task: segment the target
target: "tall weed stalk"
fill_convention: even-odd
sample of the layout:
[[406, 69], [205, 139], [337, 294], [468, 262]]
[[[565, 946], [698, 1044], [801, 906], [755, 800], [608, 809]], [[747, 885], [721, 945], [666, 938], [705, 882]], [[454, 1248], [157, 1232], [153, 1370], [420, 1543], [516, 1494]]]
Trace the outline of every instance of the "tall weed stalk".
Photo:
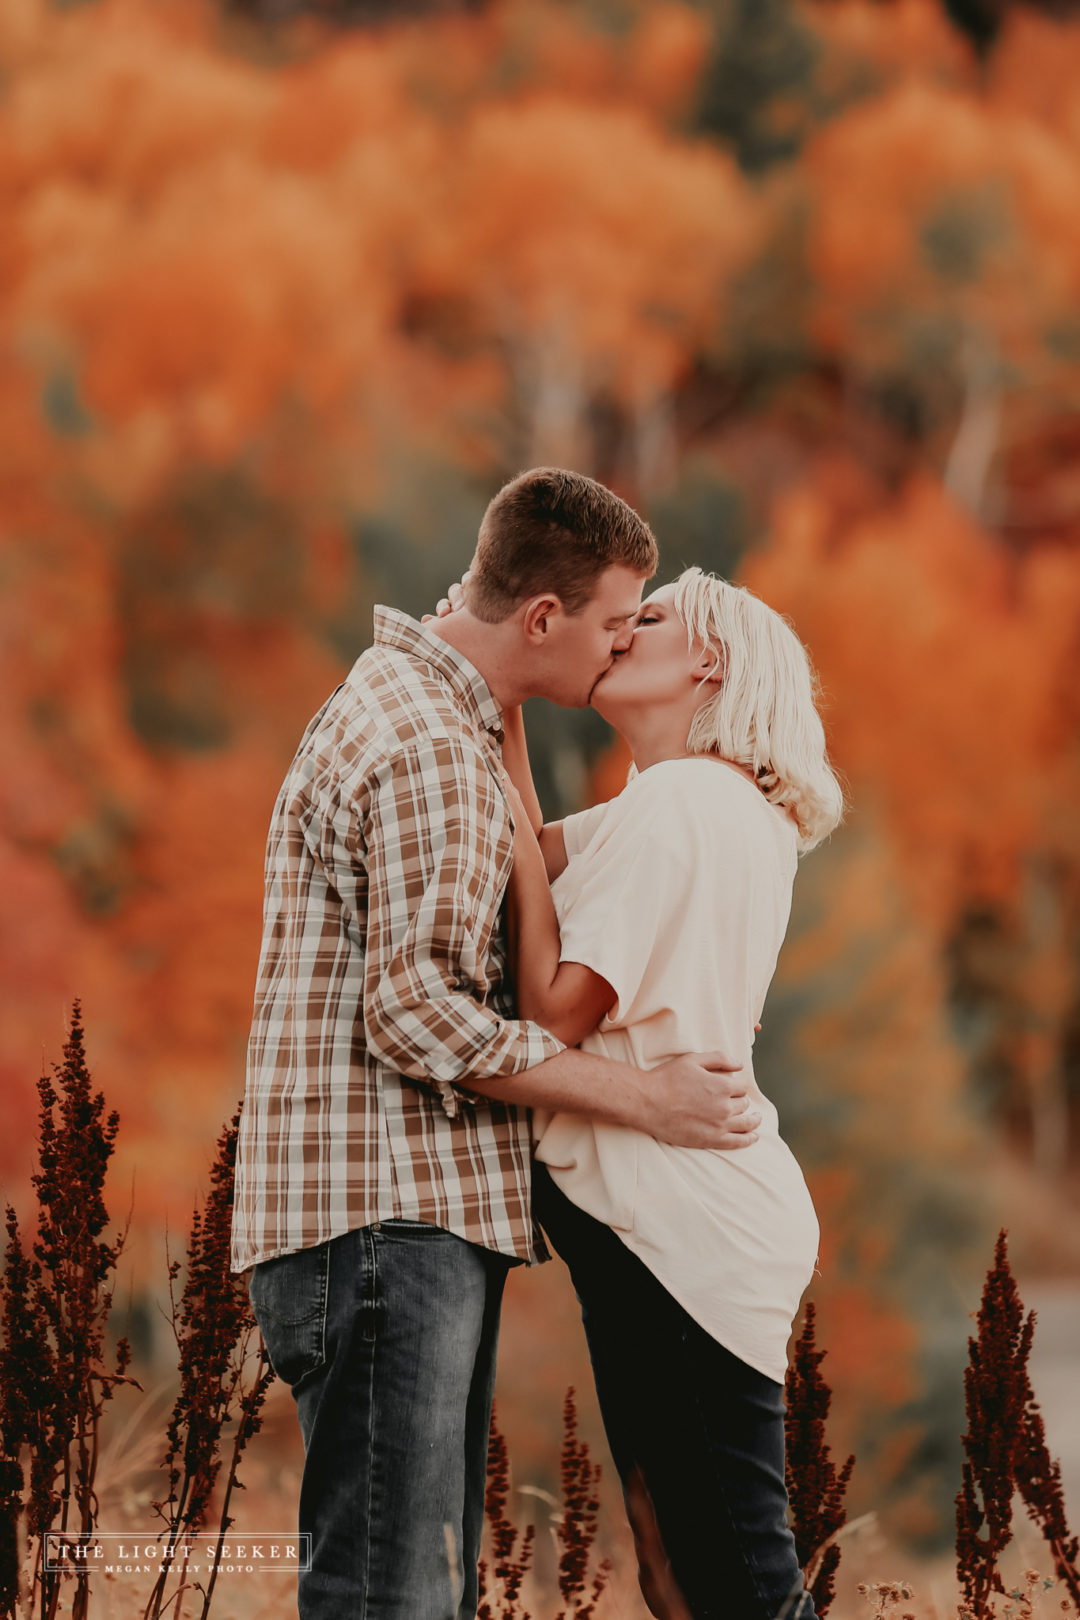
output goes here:
[[816, 1346], [816, 1310], [813, 1302], [808, 1302], [785, 1382], [787, 1413], [785, 1427], [787, 1484], [797, 1555], [818, 1615], [824, 1617], [835, 1596], [835, 1579], [842, 1551], [835, 1537], [846, 1522], [845, 1495], [856, 1460], [851, 1454], [838, 1471], [824, 1431], [833, 1395], [820, 1370], [826, 1352]]
[[[611, 1563], [605, 1559], [593, 1568], [592, 1557], [599, 1526], [599, 1503], [597, 1494], [601, 1473], [600, 1466], [592, 1463], [587, 1443], [579, 1438], [575, 1390], [568, 1389], [564, 1402], [560, 1475], [562, 1498], [553, 1515], [555, 1540], [558, 1552], [557, 1588], [561, 1602], [554, 1620], [592, 1620], [611, 1574]], [[535, 1526], [531, 1524], [521, 1533], [506, 1511], [510, 1492], [510, 1470], [507, 1446], [492, 1409], [485, 1508], [492, 1559], [479, 1562], [480, 1594], [476, 1620], [530, 1620], [529, 1612], [522, 1606], [522, 1585], [531, 1566], [535, 1544]]]
[[[102, 1193], [118, 1127], [118, 1114], [105, 1112], [104, 1096], [91, 1088], [80, 1003], [75, 1003], [61, 1064], [39, 1080], [38, 1171], [31, 1177], [37, 1200], [37, 1236], [27, 1254], [13, 1208], [7, 1207], [6, 1266], [0, 1288], [3, 1340], [0, 1355], [0, 1488], [4, 1517], [0, 1553], [0, 1616], [15, 1616], [20, 1599], [43, 1620], [56, 1616], [64, 1577], [45, 1556], [46, 1535], [60, 1536], [72, 1551], [91, 1536], [97, 1521], [96, 1473], [102, 1412], [118, 1383], [128, 1383], [129, 1347], [123, 1338], [117, 1344], [111, 1369], [105, 1365], [105, 1335], [115, 1269], [123, 1246], [123, 1232], [110, 1244], [102, 1235], [110, 1222]], [[90, 1599], [88, 1573], [74, 1560], [73, 1620], [84, 1620]], [[30, 1570], [20, 1552], [29, 1549]]]
[[[235, 1158], [239, 1119], [238, 1113], [222, 1131], [210, 1172], [210, 1190], [203, 1209], [195, 1208], [188, 1244], [183, 1288], [178, 1301], [173, 1291], [181, 1269], [179, 1262], [169, 1263], [173, 1329], [178, 1349], [180, 1388], [167, 1428], [168, 1498], [156, 1506], [168, 1525], [161, 1570], [144, 1611], [145, 1620], [156, 1620], [169, 1605], [179, 1614], [181, 1593], [186, 1589], [186, 1562], [177, 1548], [205, 1525], [223, 1461], [223, 1437], [227, 1424], [234, 1423], [217, 1523], [218, 1537], [224, 1536], [233, 1521], [229, 1511], [234, 1491], [242, 1488], [238, 1475], [241, 1454], [261, 1424], [261, 1410], [274, 1375], [251, 1309], [245, 1279], [229, 1272]], [[195, 1582], [203, 1595], [201, 1620], [209, 1613], [217, 1576], [216, 1558], [205, 1587]], [[181, 1584], [166, 1601], [169, 1578], [176, 1569]]]
[[1055, 1570], [1074, 1603], [1080, 1607], [1080, 1577], [1077, 1566], [1078, 1542], [1066, 1523], [1060, 1465], [1049, 1456], [1041, 1413], [1031, 1385], [1028, 1367], [1036, 1320], [1034, 1311], [1026, 1314], [1008, 1261], [1007, 1232], [1000, 1230], [976, 1319], [977, 1334], [969, 1340], [969, 1363], [965, 1373], [965, 1396], [968, 1427], [962, 1439], [965, 1457], [956, 1505], [957, 1577], [965, 1598], [960, 1612], [968, 1620], [994, 1620], [993, 1593], [1006, 1594], [998, 1562], [1011, 1537], [1014, 1493], [1019, 1492], [1030, 1517], [1047, 1540]]

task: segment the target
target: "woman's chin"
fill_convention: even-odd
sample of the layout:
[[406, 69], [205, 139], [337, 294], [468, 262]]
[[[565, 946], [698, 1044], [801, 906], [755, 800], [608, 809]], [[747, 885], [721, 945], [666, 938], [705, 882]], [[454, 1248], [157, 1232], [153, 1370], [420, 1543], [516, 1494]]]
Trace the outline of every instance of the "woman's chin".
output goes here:
[[616, 717], [619, 711], [617, 696], [605, 690], [605, 680], [601, 679], [593, 689], [590, 699], [590, 706], [604, 719], [610, 724], [617, 725]]
[[628, 684], [632, 693], [633, 679], [616, 664], [606, 672], [594, 685], [590, 698], [590, 706], [613, 726], [618, 726], [620, 716], [624, 715], [627, 707], [627, 691]]

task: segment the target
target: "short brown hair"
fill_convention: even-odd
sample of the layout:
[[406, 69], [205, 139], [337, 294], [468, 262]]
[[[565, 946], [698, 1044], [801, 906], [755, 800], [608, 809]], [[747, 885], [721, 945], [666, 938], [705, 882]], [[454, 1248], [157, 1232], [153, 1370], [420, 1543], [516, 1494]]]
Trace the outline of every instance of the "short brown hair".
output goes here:
[[468, 584], [467, 599], [470, 610], [483, 621], [494, 622], [507, 618], [522, 602], [547, 590], [557, 595], [569, 614], [578, 613], [591, 598], [600, 575], [610, 566], [621, 565], [650, 578], [659, 566], [656, 541], [648, 525], [628, 504], [603, 485], [580, 473], [544, 466], [524, 472], [506, 484], [491, 501], [482, 520]]

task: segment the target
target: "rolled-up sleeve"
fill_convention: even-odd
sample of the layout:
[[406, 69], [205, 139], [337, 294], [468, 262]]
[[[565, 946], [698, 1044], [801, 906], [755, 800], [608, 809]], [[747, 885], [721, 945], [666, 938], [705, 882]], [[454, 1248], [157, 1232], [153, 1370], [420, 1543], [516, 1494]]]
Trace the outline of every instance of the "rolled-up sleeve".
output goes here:
[[460, 739], [435, 735], [418, 738], [376, 766], [356, 822], [367, 874], [367, 914], [363, 1016], [366, 1043], [379, 1060], [404, 1076], [433, 1085], [452, 1116], [471, 1081], [510, 1077], [561, 1051], [561, 1043], [533, 1022], [503, 1018], [487, 1002], [496, 987], [490, 980], [491, 944], [510, 868], [512, 844], [508, 807], [493, 774], [478, 750]]

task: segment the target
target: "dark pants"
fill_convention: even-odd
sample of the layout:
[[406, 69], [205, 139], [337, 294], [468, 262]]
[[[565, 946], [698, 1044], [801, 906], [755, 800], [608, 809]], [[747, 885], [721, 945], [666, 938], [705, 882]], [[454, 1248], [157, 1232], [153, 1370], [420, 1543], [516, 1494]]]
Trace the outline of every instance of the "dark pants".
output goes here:
[[813, 1604], [804, 1590], [787, 1516], [782, 1386], [737, 1359], [701, 1328], [614, 1233], [567, 1201], [540, 1164], [534, 1172], [534, 1203], [543, 1227], [569, 1268], [581, 1308], [603, 1421], [641, 1553], [650, 1536], [642, 1526], [642, 1502], [651, 1499], [656, 1529], [684, 1607], [657, 1601], [658, 1572], [643, 1563], [642, 1588], [655, 1614], [689, 1613], [695, 1620], [814, 1620]]
[[475, 1614], [488, 1439], [501, 1296], [510, 1261], [428, 1224], [387, 1220], [255, 1267], [250, 1286], [253, 1307], [276, 1372], [292, 1386], [306, 1451], [298, 1519], [312, 1538], [312, 1568], [298, 1578], [300, 1620], [469, 1620]]

